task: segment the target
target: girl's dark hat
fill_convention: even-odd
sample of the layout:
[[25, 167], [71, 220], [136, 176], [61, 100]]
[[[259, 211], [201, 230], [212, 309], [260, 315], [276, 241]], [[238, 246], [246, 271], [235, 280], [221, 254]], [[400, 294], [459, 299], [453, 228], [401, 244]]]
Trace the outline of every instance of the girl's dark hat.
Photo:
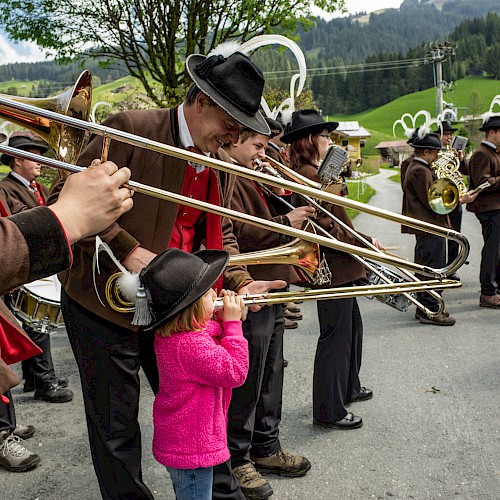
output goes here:
[[285, 143], [291, 143], [302, 136], [321, 131], [326, 128], [330, 133], [337, 128], [339, 124], [338, 122], [325, 122], [324, 120], [317, 110], [313, 109], [303, 109], [305, 110], [295, 111], [292, 115], [292, 121], [285, 127], [285, 131], [281, 141]]
[[441, 121], [441, 126], [436, 132], [436, 133], [440, 134], [438, 133], [454, 132], [458, 130], [457, 128], [454, 128], [449, 120], [443, 120], [445, 121]]
[[420, 138], [418, 135], [413, 137], [412, 140], [411, 146], [416, 149], [434, 149], [439, 150], [443, 149], [441, 141], [439, 137], [436, 133], [429, 133]]
[[482, 127], [479, 128], [480, 131], [486, 131], [490, 129], [500, 129], [500, 115], [492, 115], [487, 118], [483, 123]]
[[260, 104], [264, 87], [264, 77], [262, 71], [244, 54], [236, 52], [227, 57], [220, 55], [205, 56], [197, 54], [191, 54], [186, 61], [187, 70], [197, 86], [231, 116], [241, 124], [262, 135], [270, 135], [270, 130], [264, 118], [259, 111]]
[[221, 250], [204, 250], [192, 254], [173, 248], [158, 254], [140, 274], [140, 280], [144, 286], [150, 311], [153, 318], [152, 322], [144, 328], [144, 331], [152, 331], [168, 321], [198, 300], [213, 286], [224, 270], [229, 259], [229, 253]]
[[[49, 147], [44, 144], [34, 141], [30, 137], [22, 135], [18, 135], [9, 137], [8, 146], [10, 147], [22, 150], [33, 149], [39, 150], [42, 155], [49, 150]], [[9, 164], [13, 157], [6, 154], [2, 154], [0, 160], [2, 164], [9, 165]]]

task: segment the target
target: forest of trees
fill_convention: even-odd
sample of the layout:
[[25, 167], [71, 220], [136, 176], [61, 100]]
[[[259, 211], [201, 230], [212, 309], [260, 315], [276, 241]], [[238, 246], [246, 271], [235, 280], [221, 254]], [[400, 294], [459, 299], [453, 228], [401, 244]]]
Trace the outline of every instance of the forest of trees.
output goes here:
[[[456, 53], [444, 65], [444, 80], [454, 81], [472, 74], [488, 75], [492, 78], [500, 78], [500, 2], [496, 0], [452, 0], [444, 4], [440, 13], [429, 0], [405, 0], [400, 9], [389, 9], [379, 14], [371, 14], [369, 23], [359, 24], [353, 16], [326, 21], [318, 18], [317, 27], [305, 32], [298, 30], [299, 44], [305, 53], [308, 67], [308, 81], [314, 100], [325, 114], [353, 113], [380, 106], [400, 96], [435, 86], [433, 63], [423, 64], [432, 44], [446, 40], [456, 46]], [[42, 97], [41, 92], [48, 94], [74, 82], [83, 68], [78, 64], [60, 65], [52, 61], [34, 63], [19, 63], [0, 66], [0, 81], [8, 81], [12, 79], [28, 81], [45, 80], [45, 84], [37, 88], [35, 97]], [[289, 51], [285, 50], [281, 52], [264, 48], [254, 54], [255, 61], [263, 68], [269, 86], [286, 89], [297, 65]], [[91, 60], [84, 65], [103, 83], [115, 80], [128, 74], [123, 65], [116, 64], [109, 68], [102, 68], [97, 60]], [[409, 61], [394, 64], [390, 61]]]

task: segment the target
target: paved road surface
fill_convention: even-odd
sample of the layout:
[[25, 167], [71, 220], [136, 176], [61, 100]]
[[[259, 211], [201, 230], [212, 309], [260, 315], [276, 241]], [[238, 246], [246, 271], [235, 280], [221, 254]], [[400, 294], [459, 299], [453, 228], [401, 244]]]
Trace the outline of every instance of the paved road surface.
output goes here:
[[[351, 409], [364, 418], [362, 429], [346, 431], [313, 429], [311, 402], [312, 367], [318, 332], [315, 303], [302, 303], [304, 317], [298, 330], [286, 330], [285, 357], [290, 361], [285, 373], [284, 403], [281, 436], [283, 447], [306, 455], [312, 463], [312, 469], [304, 478], [292, 479], [269, 476], [274, 492], [273, 499], [320, 500], [388, 498], [397, 499], [470, 499], [493, 500], [500, 498], [500, 344], [499, 311], [478, 307], [478, 267], [481, 245], [480, 226], [474, 216], [464, 213], [463, 231], [471, 243], [470, 264], [459, 271], [464, 287], [445, 293], [447, 308], [458, 320], [454, 327], [423, 326], [414, 319], [414, 309], [401, 313], [374, 300], [359, 299], [365, 325], [364, 354], [362, 372], [362, 383], [374, 390], [373, 400], [352, 405]], [[53, 350], [58, 375], [67, 376], [76, 395], [74, 402], [58, 405], [34, 401], [17, 387], [14, 391], [19, 423], [33, 423], [39, 431], [28, 443], [42, 456], [42, 464], [30, 473], [16, 474], [0, 470], [0, 498], [12, 500], [66, 500], [91, 500], [100, 498], [91, 464], [77, 371], [64, 331], [53, 335]], [[174, 499], [167, 472], [152, 459], [150, 451], [152, 394], [145, 382], [140, 411], [144, 444], [144, 479], [158, 499]], [[358, 229], [379, 239], [386, 245], [405, 247], [395, 253], [408, 257], [413, 255], [414, 237], [401, 234], [398, 224], [361, 215], [354, 222]], [[371, 204], [400, 213], [401, 193], [398, 184], [386, 179], [393, 171], [385, 170], [369, 180], [378, 192]]]

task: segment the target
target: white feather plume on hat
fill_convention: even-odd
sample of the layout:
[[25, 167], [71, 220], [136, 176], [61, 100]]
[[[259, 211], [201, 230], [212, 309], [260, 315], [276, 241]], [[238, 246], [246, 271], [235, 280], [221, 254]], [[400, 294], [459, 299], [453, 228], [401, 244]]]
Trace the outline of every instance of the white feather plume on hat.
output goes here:
[[276, 44], [284, 46], [290, 49], [295, 56], [297, 60], [299, 68], [299, 72], [292, 76], [290, 84], [290, 97], [286, 99], [277, 107], [271, 110], [263, 96], [261, 100], [261, 105], [265, 115], [270, 118], [275, 119], [281, 114], [283, 124], [291, 122], [291, 117], [294, 110], [295, 98], [300, 95], [304, 87], [306, 79], [306, 63], [304, 54], [296, 42], [282, 35], [259, 35], [245, 42], [227, 41], [220, 44], [209, 52], [207, 56], [221, 55], [226, 58], [237, 52], [248, 55], [255, 50], [263, 46]]

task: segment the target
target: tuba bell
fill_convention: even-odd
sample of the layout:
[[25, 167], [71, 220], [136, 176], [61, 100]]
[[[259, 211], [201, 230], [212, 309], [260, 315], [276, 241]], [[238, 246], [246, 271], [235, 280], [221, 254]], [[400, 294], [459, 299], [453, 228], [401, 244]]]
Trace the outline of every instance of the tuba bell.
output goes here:
[[460, 162], [454, 150], [449, 148], [439, 152], [438, 157], [431, 166], [437, 178], [430, 187], [428, 193], [428, 201], [432, 210], [438, 214], [445, 215], [453, 211], [460, 202], [460, 198], [468, 191], [459, 170]]

